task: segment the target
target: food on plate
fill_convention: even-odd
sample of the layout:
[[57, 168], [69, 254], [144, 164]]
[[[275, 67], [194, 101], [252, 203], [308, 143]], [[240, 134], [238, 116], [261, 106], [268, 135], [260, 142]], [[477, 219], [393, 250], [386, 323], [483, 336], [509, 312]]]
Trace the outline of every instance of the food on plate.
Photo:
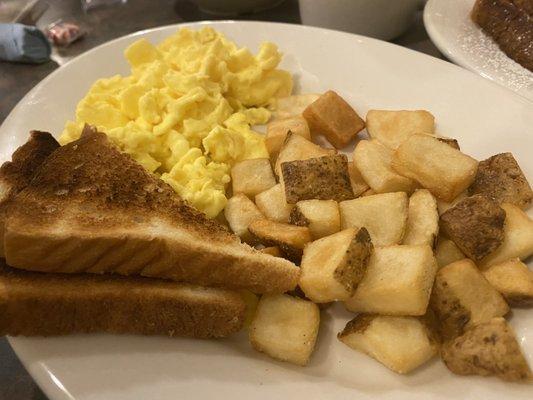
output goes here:
[[439, 236], [435, 250], [435, 255], [439, 269], [456, 261], [462, 260], [466, 257], [462, 251], [457, 246], [453, 241], [442, 236]]
[[302, 200], [308, 200], [313, 199], [342, 201], [354, 198], [352, 187], [348, 171], [348, 163], [347, 156], [343, 154], [337, 154], [302, 160], [287, 161], [281, 164], [282, 176], [282, 180], [285, 191], [286, 199], [288, 203], [294, 204]]
[[268, 158], [258, 158], [256, 159], [250, 159], [239, 162], [234, 165], [231, 170], [232, 186], [233, 194], [242, 193], [253, 199], [258, 194], [269, 189], [277, 184], [270, 162]]
[[288, 117], [287, 118], [274, 120], [268, 124], [265, 137], [265, 142], [266, 148], [270, 156], [271, 160], [275, 161], [282, 147], [289, 132], [301, 136], [310, 141], [311, 139], [310, 131], [306, 121], [300, 114], [296, 116]]
[[503, 208], [499, 206], [497, 202], [487, 197], [480, 195], [474, 195], [461, 201], [441, 215], [440, 219], [443, 232], [456, 244], [467, 257], [475, 261], [479, 261], [496, 250], [502, 243], [504, 239], [504, 225], [506, 214]]
[[314, 240], [336, 233], [340, 230], [340, 216], [338, 204], [335, 200], [325, 200], [313, 199], [299, 201], [292, 210], [289, 219], [289, 223], [298, 226], [307, 226]]
[[225, 189], [230, 180], [229, 172], [234, 162], [268, 156], [263, 137], [251, 129], [251, 125], [266, 123], [271, 114], [266, 107], [275, 104], [277, 98], [290, 95], [292, 88], [292, 74], [277, 68], [282, 57], [274, 43], [263, 43], [255, 56], [245, 48], [240, 48], [220, 33], [208, 27], [196, 31], [181, 29], [157, 45], [141, 39], [131, 44], [124, 52], [132, 72], [126, 76], [117, 75], [96, 81], [76, 108], [75, 120], [67, 123], [61, 138], [62, 145], [75, 140], [80, 136], [85, 123], [93, 125], [109, 136], [111, 140], [150, 171], [158, 173], [184, 199], [213, 219], [226, 205]]
[[479, 264], [482, 268], [511, 259], [516, 258], [523, 260], [533, 254], [533, 220], [523, 211], [518, 207], [509, 203], [504, 203], [500, 206], [505, 210], [506, 216], [504, 228], [503, 242], [496, 251], [484, 258]]
[[353, 227], [358, 228], [365, 227], [370, 234], [373, 244], [377, 246], [386, 246], [400, 243], [404, 235], [408, 213], [408, 198], [406, 192], [397, 192], [395, 193], [376, 194], [345, 201], [339, 203], [340, 214], [341, 218], [341, 229]]
[[437, 137], [438, 140], [449, 145], [451, 147], [455, 149], [460, 151], [460, 147], [458, 142], [456, 139], [450, 138], [441, 137]]
[[225, 337], [240, 330], [244, 322], [246, 306], [238, 293], [223, 289], [201, 287], [148, 278], [87, 274], [64, 274], [28, 272], [8, 267], [0, 259], [0, 335], [53, 336], [80, 333], [97, 333], [184, 336], [203, 338]]
[[376, 193], [383, 193], [404, 191], [410, 194], [415, 188], [415, 182], [412, 180], [396, 173], [391, 166], [393, 151], [386, 147], [376, 140], [362, 140], [357, 145], [353, 154], [353, 162], [363, 178]]
[[533, 39], [533, 2], [530, 0], [476, 0], [471, 13], [472, 20], [488, 35], [495, 41], [503, 52], [509, 57], [527, 69], [533, 72], [533, 51], [532, 47]]
[[306, 94], [298, 94], [285, 97], [282, 97], [275, 99], [275, 105], [272, 114], [273, 119], [280, 119], [292, 117], [297, 116], [301, 116], [304, 110], [312, 103], [321, 96], [318, 94], [314, 94], [308, 93]]
[[509, 305], [519, 307], [524, 306], [533, 305], [533, 272], [522, 262], [517, 258], [500, 263], [491, 266], [483, 272], [484, 276], [493, 287], [504, 296]]
[[244, 193], [237, 193], [229, 199], [224, 210], [225, 217], [231, 230], [244, 241], [249, 243], [253, 243], [253, 239], [252, 236], [248, 230], [248, 226], [253, 222], [265, 218], [264, 216], [254, 203]]
[[288, 223], [291, 212], [295, 204], [288, 204], [285, 195], [285, 191], [279, 183], [271, 188], [255, 196], [255, 201], [256, 205], [266, 218], [273, 221], [281, 223]]
[[244, 244], [224, 227], [188, 205], [165, 183], [147, 171], [127, 154], [122, 153], [108, 140], [106, 135], [86, 126], [80, 139], [58, 148], [42, 164], [30, 183], [12, 201], [6, 222], [4, 239], [6, 263], [13, 267], [44, 272], [66, 272], [116, 273], [126, 275], [138, 275], [184, 281], [196, 284], [245, 288], [257, 292], [282, 292], [295, 288], [299, 275], [299, 269], [289, 261], [265, 255]]
[[501, 204], [502, 202], [513, 204], [524, 209], [530, 205], [533, 199], [533, 191], [517, 162], [511, 153], [500, 153], [480, 162], [475, 179], [469, 189], [469, 195], [481, 194], [491, 198]]
[[8, 206], [12, 200], [29, 182], [33, 176], [35, 171], [39, 166], [55, 149], [59, 147], [59, 144], [48, 132], [32, 131], [27, 142], [16, 150], [12, 156], [12, 161], [5, 162], [0, 168], [0, 258], [4, 256], [4, 229]]
[[271, 247], [266, 247], [260, 250], [261, 252], [272, 255], [272, 256], [281, 257], [282, 257], [282, 254], [280, 249], [276, 246], [269, 246]]
[[441, 142], [436, 138], [429, 135], [414, 134], [403, 141], [393, 155], [391, 166], [400, 174], [415, 180], [423, 187], [429, 190], [435, 197], [450, 203], [455, 197], [468, 188], [475, 178], [478, 162], [471, 157]]
[[371, 314], [359, 314], [347, 324], [343, 331], [338, 334], [339, 340], [351, 348], [364, 353], [375, 359], [390, 369], [401, 374], [406, 374], [423, 364], [436, 355], [438, 351], [438, 345], [429, 329], [418, 317], [407, 317], [385, 316]]
[[430, 246], [424, 245], [396, 245], [385, 247], [376, 247], [371, 256], [366, 271], [353, 296], [344, 303], [349, 311], [368, 313], [375, 313], [389, 315], [416, 316], [423, 316], [426, 312], [437, 268], [437, 264]]
[[437, 237], [439, 229], [439, 217], [436, 200], [428, 190], [424, 189], [419, 189], [414, 192], [409, 199], [408, 214], [406, 229], [402, 244], [411, 245], [427, 245], [434, 247]]
[[264, 295], [259, 302], [255, 316], [250, 327], [249, 336], [252, 346], [257, 350], [266, 354], [272, 358], [303, 366], [307, 365], [314, 350], [320, 323], [320, 311], [317, 305], [312, 302], [284, 294], [279, 295]]
[[349, 104], [340, 96], [336, 92], [329, 90], [323, 94], [306, 108], [302, 114], [308, 123], [311, 133], [315, 135], [324, 135], [329, 142], [337, 149], [343, 148], [352, 141], [359, 132], [365, 128], [365, 122]]
[[531, 380], [533, 375], [522, 353], [515, 335], [512, 329], [503, 318], [494, 318], [469, 329], [461, 336], [444, 344], [442, 348], [442, 358], [446, 366], [453, 372], [460, 375], [478, 375], [487, 376], [494, 375], [506, 381], [522, 381]]
[[365, 274], [373, 246], [369, 234], [365, 228], [358, 229], [350, 228], [314, 241], [306, 246], [303, 253], [299, 286], [304, 292], [306, 297], [316, 303], [326, 303], [334, 301], [344, 301], [349, 299], [353, 294], [357, 286]]
[[292, 261], [299, 261], [302, 255], [305, 245], [313, 240], [312, 239], [309, 228], [296, 226], [272, 221], [265, 219], [252, 222], [249, 226], [248, 229], [252, 235], [256, 238], [258, 242], [266, 246], [275, 246], [279, 247], [283, 254]]
[[463, 259], [441, 268], [437, 273], [431, 297], [431, 307], [439, 322], [440, 335], [447, 340], [452, 339], [463, 334], [466, 329], [488, 321], [493, 318], [507, 315], [509, 307], [499, 292], [489, 283], [471, 260]]
[[424, 133], [429, 134], [433, 134], [435, 130], [435, 118], [431, 113], [425, 110], [401, 110], [397, 111], [389, 110], [368, 110], [366, 118], [366, 125], [369, 136], [373, 139], [377, 140], [387, 147], [393, 150], [397, 149], [401, 143], [414, 134], [419, 134]]
[[358, 197], [368, 190], [371, 189], [370, 188], [362, 176], [355, 163], [355, 159], [348, 162], [348, 171], [354, 195], [354, 199]]

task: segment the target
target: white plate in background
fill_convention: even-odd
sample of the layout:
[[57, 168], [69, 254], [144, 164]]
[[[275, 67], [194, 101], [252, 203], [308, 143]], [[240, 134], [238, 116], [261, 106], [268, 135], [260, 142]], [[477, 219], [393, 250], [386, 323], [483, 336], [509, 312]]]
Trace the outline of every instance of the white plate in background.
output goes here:
[[[309, 366], [303, 368], [272, 360], [250, 348], [245, 333], [220, 341], [101, 335], [81, 335], [51, 338], [10, 338], [10, 343], [30, 373], [51, 400], [201, 399], [229, 397], [234, 400], [265, 399], [350, 399], [431, 400], [468, 399], [499, 400], [503, 398], [531, 399], [531, 386], [505, 383], [493, 378], [453, 376], [437, 358], [407, 376], [397, 375], [367, 356], [350, 349], [336, 340], [336, 334], [352, 316], [340, 306], [324, 310], [317, 348]], [[529, 179], [533, 182], [533, 134], [533, 104], [509, 91], [450, 63], [394, 45], [361, 36], [315, 28], [284, 24], [230, 21], [189, 24], [192, 28], [208, 25], [223, 32], [238, 43], [256, 50], [260, 42], [267, 40], [275, 42], [285, 54], [282, 67], [294, 72], [298, 92], [318, 92], [333, 88], [348, 100], [362, 116], [371, 108], [408, 109], [428, 109], [436, 116], [438, 132], [458, 139], [463, 150], [479, 159], [504, 151], [512, 151]], [[14, 149], [25, 141], [29, 130], [38, 129], [60, 134], [66, 120], [73, 117], [76, 105], [96, 78], [129, 72], [122, 54], [127, 45], [142, 37], [157, 43], [180, 27], [170, 26], [141, 32], [112, 41], [82, 55], [59, 69], [35, 87], [14, 109], [0, 128], [0, 161], [7, 160]], [[529, 361], [533, 365], [533, 313], [529, 310], [514, 310], [511, 322]]]

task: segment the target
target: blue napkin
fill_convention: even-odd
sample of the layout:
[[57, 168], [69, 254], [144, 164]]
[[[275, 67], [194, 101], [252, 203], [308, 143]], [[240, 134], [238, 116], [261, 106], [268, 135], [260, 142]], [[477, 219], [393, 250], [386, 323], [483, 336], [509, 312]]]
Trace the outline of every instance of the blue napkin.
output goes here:
[[19, 24], [6, 24], [0, 23], [0, 60], [16, 62], [31, 63], [42, 63], [50, 60], [51, 46], [46, 37], [40, 30], [35, 27]]

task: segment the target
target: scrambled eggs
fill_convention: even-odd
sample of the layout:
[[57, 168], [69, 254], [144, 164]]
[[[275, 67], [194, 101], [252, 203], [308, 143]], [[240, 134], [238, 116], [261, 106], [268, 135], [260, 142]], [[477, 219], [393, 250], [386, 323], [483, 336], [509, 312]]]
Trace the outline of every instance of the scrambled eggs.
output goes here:
[[213, 219], [226, 205], [225, 189], [230, 180], [229, 172], [234, 163], [245, 159], [268, 157], [262, 136], [251, 129], [250, 125], [266, 123], [270, 116], [267, 107], [273, 104], [277, 97], [288, 96], [292, 89], [292, 77], [288, 72], [276, 69], [282, 57], [273, 43], [264, 43], [255, 57], [247, 48], [241, 48], [210, 27], [197, 31], [182, 29], [156, 46], [144, 39], [138, 40], [125, 50], [125, 56], [131, 67], [131, 76], [116, 76], [96, 81], [77, 107], [75, 120], [67, 123], [60, 139], [63, 144], [78, 138], [85, 123], [91, 124], [107, 134], [123, 151], [128, 153], [150, 171], [158, 174], [183, 198]]

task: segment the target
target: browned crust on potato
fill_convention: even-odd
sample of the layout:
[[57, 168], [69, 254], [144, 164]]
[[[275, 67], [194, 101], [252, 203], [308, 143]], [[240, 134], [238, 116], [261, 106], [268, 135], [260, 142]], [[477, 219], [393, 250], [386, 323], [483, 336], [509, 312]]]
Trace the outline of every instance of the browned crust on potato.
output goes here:
[[347, 292], [353, 293], [363, 278], [367, 268], [369, 259], [373, 249], [373, 245], [368, 231], [363, 226], [354, 236], [348, 247], [344, 256], [340, 263], [334, 272], [334, 278], [343, 285]]
[[460, 150], [460, 147], [458, 142], [456, 139], [450, 138], [437, 137], [438, 140], [446, 144], [455, 149]]
[[363, 333], [369, 327], [372, 322], [379, 315], [375, 314], [359, 314], [347, 323], [345, 327], [342, 331], [337, 334], [338, 338], [340, 339], [353, 333]]

